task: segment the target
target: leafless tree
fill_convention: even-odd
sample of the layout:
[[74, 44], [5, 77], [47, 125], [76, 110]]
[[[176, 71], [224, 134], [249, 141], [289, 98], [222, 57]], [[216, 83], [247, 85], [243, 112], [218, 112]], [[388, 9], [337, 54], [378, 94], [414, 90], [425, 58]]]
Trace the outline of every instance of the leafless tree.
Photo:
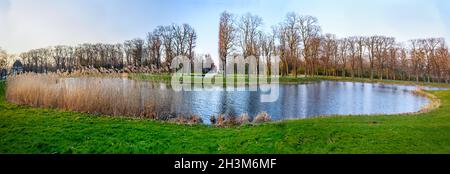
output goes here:
[[260, 40], [259, 38], [261, 45], [261, 52], [263, 56], [265, 59], [265, 74], [268, 75], [271, 73], [271, 68], [270, 70], [271, 64], [271, 56], [275, 55], [276, 53], [275, 40], [275, 36], [276, 34], [273, 29], [272, 33], [263, 34], [262, 32], [260, 35]]
[[160, 33], [156, 30], [151, 33], [149, 32], [147, 35], [147, 41], [148, 57], [150, 64], [152, 64], [159, 68], [161, 67], [161, 63], [162, 47], [162, 41]]
[[[299, 24], [300, 20], [302, 17], [295, 13], [292, 12], [287, 14], [284, 21], [281, 25], [283, 26], [281, 26], [283, 33], [281, 33], [283, 38], [283, 44], [285, 47], [285, 53], [286, 59], [291, 60], [292, 62], [293, 72], [295, 77], [297, 77], [298, 69], [297, 69], [299, 62], [300, 57], [299, 53], [301, 52], [300, 49], [300, 42], [301, 38], [300, 33], [300, 28]], [[289, 66], [286, 66], [288, 70], [289, 70]]]
[[249, 56], [256, 56], [257, 72], [259, 72], [259, 65], [260, 59], [259, 61], [260, 56], [259, 51], [260, 51], [259, 46], [259, 36], [261, 32], [261, 27], [263, 23], [261, 18], [258, 16], [248, 13], [242, 16], [241, 17], [237, 28], [239, 39], [239, 45], [241, 48], [242, 53], [245, 59]]
[[321, 30], [320, 26], [318, 24], [318, 19], [312, 16], [300, 16], [299, 20], [298, 21], [299, 32], [303, 49], [302, 54], [303, 52], [303, 57], [305, 61], [305, 75], [314, 75], [314, 71], [315, 67], [314, 66], [311, 47], [313, 42], [311, 40], [315, 38], [319, 37]]
[[226, 69], [227, 57], [231, 55], [232, 50], [235, 45], [236, 30], [234, 22], [233, 15], [225, 11], [223, 12], [222, 12], [220, 16], [219, 27], [219, 56], [221, 65], [221, 69], [223, 73], [224, 77], [226, 74]]
[[322, 58], [322, 63], [325, 73], [326, 76], [331, 75], [331, 71], [332, 72], [336, 71], [332, 65], [333, 59], [335, 56], [337, 44], [337, 40], [335, 35], [331, 34], [324, 34], [326, 35], [322, 37], [323, 42], [321, 42]]

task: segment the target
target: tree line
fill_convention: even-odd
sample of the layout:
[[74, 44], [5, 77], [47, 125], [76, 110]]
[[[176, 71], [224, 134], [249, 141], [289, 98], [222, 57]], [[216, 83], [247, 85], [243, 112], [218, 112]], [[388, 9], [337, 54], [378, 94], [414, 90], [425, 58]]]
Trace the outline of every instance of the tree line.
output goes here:
[[75, 46], [71, 46], [61, 45], [44, 48], [34, 49], [20, 54], [19, 56], [22, 60], [24, 67], [24, 71], [31, 72], [40, 72], [38, 73], [59, 71], [64, 72], [72, 72], [83, 67], [114, 69], [122, 69], [126, 66], [141, 67], [143, 66], [155, 69], [170, 69], [170, 63], [173, 58], [178, 55], [185, 55], [193, 61], [194, 57], [197, 37], [196, 31], [190, 25], [186, 24], [180, 25], [173, 24], [166, 26], [159, 26], [151, 32], [147, 33], [145, 39], [139, 38], [124, 41], [124, 43], [110, 44], [99, 43], [95, 44], [86, 43]]
[[[263, 31], [263, 18], [249, 13], [239, 16], [226, 12], [220, 14], [218, 40], [219, 70], [225, 74], [225, 68], [238, 54], [244, 57], [251, 56], [256, 56], [258, 69], [262, 63], [270, 73], [270, 64], [273, 63], [272, 56], [279, 56], [281, 62], [279, 66], [281, 76], [291, 75], [296, 77], [300, 74], [307, 76], [325, 75], [330, 76], [357, 77], [400, 80], [409, 80], [433, 82], [450, 82], [450, 54], [444, 38], [436, 38], [416, 39], [405, 42], [398, 42], [394, 37], [382, 36], [358, 36], [339, 38], [333, 34], [323, 33], [316, 17], [300, 15], [294, 12], [288, 13], [280, 23], [271, 27], [270, 31]], [[171, 73], [171, 62], [176, 56], [181, 55], [187, 56], [192, 63], [196, 62], [195, 50], [197, 37], [196, 30], [187, 24], [179, 25], [173, 24], [166, 26], [158, 26], [143, 39], [138, 38], [115, 44], [81, 44], [77, 46], [57, 46], [31, 50], [19, 55], [23, 62], [25, 71], [39, 72], [58, 71], [66, 71], [70, 72], [83, 67], [122, 69], [129, 66], [138, 67], [149, 67]], [[212, 62], [210, 56], [205, 56]]]
[[323, 33], [317, 19], [312, 16], [305, 16], [292, 12], [287, 14], [282, 22], [272, 27], [270, 32], [264, 32], [262, 28], [263, 21], [260, 17], [249, 13], [241, 16], [236, 16], [225, 11], [220, 15], [219, 30], [219, 56], [223, 63], [221, 66], [223, 70], [229, 60], [238, 53], [247, 56], [252, 55], [256, 57], [258, 64], [261, 62], [266, 64], [266, 68], [270, 70], [271, 56], [279, 56], [281, 61], [280, 66], [280, 76], [303, 74], [307, 76], [324, 75], [330, 76], [359, 77], [400, 80], [409, 80], [433, 82], [450, 82], [450, 60], [449, 51], [444, 38], [436, 38], [416, 39], [403, 43], [397, 42], [394, 37], [382, 36], [356, 36], [344, 38], [337, 38], [335, 34]]

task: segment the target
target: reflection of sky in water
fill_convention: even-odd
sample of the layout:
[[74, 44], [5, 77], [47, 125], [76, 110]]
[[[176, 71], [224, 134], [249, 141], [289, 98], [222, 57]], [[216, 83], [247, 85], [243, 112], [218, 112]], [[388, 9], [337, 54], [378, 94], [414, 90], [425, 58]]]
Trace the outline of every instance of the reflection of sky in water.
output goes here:
[[[429, 101], [426, 98], [412, 94], [410, 91], [416, 89], [416, 86], [391, 85], [350, 82], [342, 82], [326, 81], [309, 84], [288, 84], [280, 85], [279, 90], [279, 97], [277, 101], [270, 103], [260, 103], [261, 91], [241, 91], [231, 90], [223, 91], [221, 87], [214, 86], [206, 91], [184, 91], [176, 92], [170, 89], [170, 85], [162, 83], [155, 83], [135, 81], [126, 79], [101, 79], [95, 86], [105, 88], [114, 88], [117, 90], [122, 90], [125, 96], [131, 90], [140, 90], [139, 95], [129, 96], [130, 100], [141, 100], [142, 106], [151, 103], [157, 103], [156, 108], [158, 112], [186, 114], [194, 113], [202, 116], [207, 123], [211, 115], [226, 114], [238, 115], [242, 113], [247, 113], [251, 116], [255, 116], [259, 112], [264, 111], [268, 112], [274, 120], [302, 118], [307, 118], [322, 115], [345, 115], [368, 114], [390, 114], [410, 112], [416, 112]], [[88, 85], [93, 82], [89, 78], [75, 79], [65, 79], [67, 87], [75, 88], [79, 85]], [[439, 88], [426, 88], [425, 89], [435, 90]]]

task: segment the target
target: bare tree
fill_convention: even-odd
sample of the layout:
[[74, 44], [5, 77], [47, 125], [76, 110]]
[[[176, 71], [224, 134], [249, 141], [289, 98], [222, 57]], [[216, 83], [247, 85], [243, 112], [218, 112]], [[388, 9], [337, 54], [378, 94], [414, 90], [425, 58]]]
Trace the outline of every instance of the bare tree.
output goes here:
[[262, 49], [261, 52], [262, 53], [264, 58], [265, 58], [265, 74], [267, 75], [271, 74], [271, 68], [270, 70], [271, 64], [271, 56], [276, 54], [275, 39], [276, 32], [275, 34], [273, 29], [273, 31], [274, 32], [265, 34], [261, 33], [260, 37], [261, 49]]
[[421, 70], [422, 72], [422, 67], [424, 63], [425, 56], [425, 52], [421, 46], [421, 41], [419, 40], [412, 40], [410, 41], [411, 47], [411, 60], [413, 71], [415, 75], [415, 78], [418, 83], [420, 75]]
[[[399, 48], [399, 59], [400, 79], [403, 80], [407, 79], [410, 80], [410, 78], [409, 78], [411, 73], [410, 68], [410, 59], [408, 59], [407, 50], [407, 49], [402, 46], [402, 47]], [[408, 75], [408, 78], [404, 77], [407, 75]]]
[[378, 45], [379, 41], [380, 40], [378, 36], [372, 36], [366, 39], [366, 45], [368, 49], [369, 68], [370, 74], [370, 79], [372, 80], [374, 77], [374, 62], [376, 54], [375, 51]]
[[160, 33], [159, 34], [158, 30], [156, 30], [151, 33], [149, 32], [147, 36], [147, 45], [148, 53], [150, 64], [152, 64], [159, 68], [161, 67], [161, 63], [162, 47], [162, 41]]
[[343, 38], [345, 39], [338, 40], [338, 52], [337, 56], [338, 58], [338, 62], [342, 65], [340, 66], [341, 76], [345, 77], [346, 75], [347, 58], [348, 54], [349, 43], [348, 38]]
[[350, 73], [352, 78], [356, 77], [355, 76], [355, 71], [357, 62], [358, 48], [358, 44], [357, 46], [358, 40], [358, 38], [356, 37], [351, 37], [347, 39], [348, 43], [348, 52], [350, 59]]
[[245, 59], [249, 56], [255, 56], [256, 58], [257, 70], [255, 71], [259, 72], [259, 64], [260, 60], [259, 59], [260, 55], [259, 53], [260, 49], [258, 48], [259, 46], [259, 36], [261, 32], [260, 26], [261, 28], [262, 24], [262, 19], [258, 16], [247, 13], [248, 14], [242, 16], [239, 21], [238, 26], [239, 45], [241, 48], [242, 53]]
[[224, 77], [226, 74], [226, 69], [227, 57], [231, 55], [231, 51], [232, 51], [235, 44], [235, 40], [234, 42], [236, 30], [234, 26], [234, 24], [233, 15], [225, 11], [223, 12], [222, 12], [220, 16], [219, 27], [219, 57], [221, 61], [221, 66], [223, 73]]
[[325, 75], [331, 75], [331, 72], [329, 71], [334, 71], [332, 65], [332, 61], [335, 56], [336, 51], [335, 51], [337, 43], [336, 38], [336, 36], [332, 34], [325, 34], [325, 36], [323, 36], [323, 42], [321, 43], [322, 57], [322, 64], [324, 67]]
[[379, 79], [382, 80], [384, 76], [387, 76], [388, 73], [386, 71], [386, 75], [385, 75], [384, 75], [387, 62], [389, 54], [389, 49], [393, 47], [395, 43], [395, 39], [391, 37], [380, 36], [380, 38], [377, 46], [376, 49], [377, 70]]
[[297, 69], [299, 58], [300, 60], [299, 52], [300, 54], [300, 38], [301, 40], [300, 32], [300, 28], [299, 24], [301, 16], [295, 13], [291, 12], [286, 15], [284, 23], [282, 23], [283, 33], [282, 33], [284, 38], [283, 38], [285, 46], [285, 53], [286, 58], [292, 61], [293, 71], [295, 77], [297, 77], [298, 69]]
[[364, 56], [366, 48], [365, 42], [367, 39], [368, 38], [359, 36], [358, 38], [357, 36], [357, 43], [358, 61], [359, 66], [358, 71], [359, 76], [361, 79], [364, 75]]
[[389, 79], [395, 80], [398, 78], [396, 77], [397, 71], [397, 67], [399, 60], [399, 51], [400, 47], [397, 45], [391, 46], [393, 47], [388, 48], [388, 53], [387, 68], [386, 77]]
[[175, 50], [174, 46], [173, 46], [175, 42], [173, 28], [169, 26], [159, 26], [157, 29], [161, 36], [163, 45], [164, 47], [164, 53], [166, 65], [167, 70], [170, 70], [171, 68], [171, 63], [176, 54], [174, 51]]
[[303, 57], [305, 60], [305, 75], [313, 75], [314, 73], [314, 69], [315, 69], [312, 58], [312, 50], [311, 48], [312, 44], [311, 40], [318, 37], [320, 34], [321, 29], [316, 18], [312, 16], [302, 16], [299, 18], [298, 25], [303, 49], [302, 54], [303, 52]]
[[189, 25], [188, 24], [184, 24], [183, 27], [185, 30], [186, 34], [187, 50], [187, 54], [188, 58], [192, 61], [194, 57], [194, 50], [196, 46], [197, 35], [195, 30]]
[[277, 48], [281, 59], [282, 64], [281, 67], [281, 75], [285, 76], [289, 74], [290, 69], [290, 60], [291, 62], [290, 53], [291, 55], [290, 50], [288, 47], [288, 33], [287, 28], [282, 25], [279, 26], [281, 27], [275, 28], [275, 29], [279, 44]]

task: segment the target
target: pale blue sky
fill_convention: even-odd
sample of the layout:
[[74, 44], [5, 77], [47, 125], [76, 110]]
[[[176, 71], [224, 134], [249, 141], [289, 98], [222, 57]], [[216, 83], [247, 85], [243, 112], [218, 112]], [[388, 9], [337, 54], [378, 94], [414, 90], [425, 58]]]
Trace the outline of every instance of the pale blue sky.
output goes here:
[[332, 33], [340, 37], [356, 35], [387, 35], [396, 37], [400, 41], [406, 41], [410, 39], [426, 37], [445, 37], [449, 43], [450, 35], [450, 0], [444, 0], [0, 0], [0, 46], [10, 52], [17, 53], [28, 49], [60, 44], [67, 44], [72, 45], [85, 42], [101, 42], [114, 43], [137, 37], [144, 37], [147, 31], [152, 31], [157, 25], [167, 25], [173, 23], [190, 23], [198, 33], [198, 40], [197, 53], [210, 53], [215, 57], [217, 53], [217, 39], [219, 14], [225, 10], [238, 15], [248, 12], [261, 16], [266, 30], [282, 21], [286, 13], [293, 11], [305, 15], [311, 15], [317, 17], [324, 33]]

